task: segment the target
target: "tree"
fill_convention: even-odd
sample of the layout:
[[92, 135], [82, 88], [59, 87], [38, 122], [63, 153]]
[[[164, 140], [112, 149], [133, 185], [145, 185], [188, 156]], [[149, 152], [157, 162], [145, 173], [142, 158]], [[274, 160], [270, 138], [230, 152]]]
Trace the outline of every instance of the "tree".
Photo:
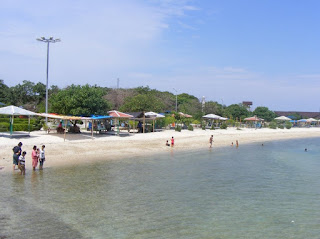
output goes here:
[[216, 102], [210, 101], [206, 102], [205, 101], [204, 112], [206, 114], [212, 114], [210, 113], [214, 114], [219, 115], [221, 116], [224, 115], [224, 110], [222, 105]]
[[233, 104], [225, 108], [225, 114], [228, 118], [237, 119], [243, 119], [249, 116], [250, 112], [248, 111], [246, 107], [241, 104]]
[[133, 97], [135, 94], [134, 90], [130, 89], [110, 89], [106, 95], [103, 97], [106, 99], [112, 104], [113, 109], [118, 110], [119, 110], [120, 106], [124, 104], [126, 98], [131, 97]]
[[5, 103], [9, 103], [8, 100], [9, 87], [5, 84], [4, 85], [4, 81], [0, 79], [0, 102]]
[[82, 86], [78, 85], [72, 85], [63, 90], [61, 90], [57, 93], [52, 95], [49, 99], [50, 103], [51, 103], [50, 112], [55, 112], [55, 113], [76, 115], [89, 116], [93, 114], [105, 115], [110, 108], [110, 103], [103, 98], [105, 92], [102, 88], [94, 86], [87, 85]]
[[257, 107], [253, 112], [253, 114], [260, 118], [263, 118], [264, 120], [269, 122], [273, 120], [276, 116], [276, 114], [272, 111], [267, 108], [268, 107]]
[[130, 98], [126, 98], [125, 102], [120, 108], [121, 111], [130, 112], [149, 111], [161, 112], [163, 110], [164, 106], [160, 99], [150, 94], [140, 94]]

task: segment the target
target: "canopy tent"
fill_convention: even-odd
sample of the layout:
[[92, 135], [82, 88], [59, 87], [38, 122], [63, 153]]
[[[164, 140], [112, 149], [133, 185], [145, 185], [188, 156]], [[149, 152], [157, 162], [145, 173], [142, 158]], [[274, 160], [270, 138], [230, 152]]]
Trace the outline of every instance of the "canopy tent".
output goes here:
[[301, 119], [296, 122], [301, 122], [306, 123], [307, 121], [307, 119]]
[[289, 121], [293, 119], [290, 118], [285, 116], [278, 116], [280, 117], [276, 117], [275, 120], [285, 121]]
[[146, 112], [145, 115], [146, 117], [153, 118], [164, 118], [165, 116], [158, 113], [152, 112]]
[[0, 114], [9, 115], [19, 115], [32, 116], [37, 115], [37, 114], [31, 111], [23, 109], [19, 107], [11, 105], [11, 106], [4, 107], [0, 108]]
[[211, 120], [211, 124], [213, 125], [213, 121], [215, 120], [219, 120], [220, 122], [220, 120], [224, 121], [228, 119], [228, 118], [223, 117], [218, 115], [212, 114], [208, 114], [202, 117], [203, 118], [207, 120]]
[[[93, 131], [95, 127], [96, 132], [100, 132], [108, 129], [108, 125], [106, 125], [106, 119], [111, 119], [112, 117], [113, 116], [103, 115], [92, 115], [90, 118], [92, 122], [91, 123], [91, 128], [89, 123], [89, 129], [91, 129], [92, 136], [93, 138]], [[103, 120], [104, 120], [104, 124], [100, 122]], [[96, 124], [93, 122], [98, 121], [98, 123]]]
[[113, 117], [114, 118], [118, 119], [117, 132], [118, 135], [120, 135], [120, 119], [129, 119], [134, 117], [135, 116], [125, 113], [114, 110], [110, 111], [108, 111], [109, 116]]
[[256, 129], [261, 127], [261, 125], [257, 123], [260, 122], [264, 121], [264, 119], [260, 118], [255, 115], [255, 116], [252, 117], [248, 117], [243, 120], [245, 121], [249, 121], [254, 122], [255, 127]]
[[307, 122], [311, 122], [309, 123], [313, 122], [317, 122], [319, 121], [313, 118], [308, 118], [307, 120], [306, 118]]
[[228, 120], [228, 118], [222, 117], [221, 116], [219, 120], [224, 120], [224, 121]]
[[144, 114], [147, 118], [148, 117], [153, 119], [153, 132], [155, 132], [155, 119], [160, 118], [164, 118], [165, 116], [161, 114], [153, 112], [147, 112]]
[[260, 118], [256, 117], [258, 116], [252, 116], [254, 117], [249, 117], [244, 119], [244, 121], [264, 121], [264, 119]]
[[179, 115], [182, 117], [188, 118], [192, 118], [192, 115], [187, 114], [180, 112], [179, 111]]
[[30, 116], [34, 116], [37, 115], [37, 114], [31, 111], [23, 109], [22, 108], [11, 105], [11, 106], [4, 107], [0, 108], [0, 114], [5, 115], [10, 115], [10, 136], [12, 136], [13, 130], [14, 116], [23, 115], [28, 116], [29, 120], [28, 123], [29, 133], [30, 135]]
[[[66, 138], [66, 131], [68, 120], [70, 121], [73, 120], [88, 120], [92, 119], [88, 117], [72, 116], [62, 115], [50, 113], [39, 113], [35, 115], [37, 115], [43, 117], [57, 119], [66, 120], [65, 127], [63, 130], [64, 136], [64, 142]], [[61, 127], [62, 129], [62, 126]]]
[[204, 116], [203, 117], [203, 118], [208, 119], [220, 119], [221, 117], [221, 116], [213, 114], [208, 114]]
[[131, 118], [134, 116], [129, 114], [124, 113], [114, 110], [111, 111], [108, 111], [109, 116], [113, 117], [114, 118]]

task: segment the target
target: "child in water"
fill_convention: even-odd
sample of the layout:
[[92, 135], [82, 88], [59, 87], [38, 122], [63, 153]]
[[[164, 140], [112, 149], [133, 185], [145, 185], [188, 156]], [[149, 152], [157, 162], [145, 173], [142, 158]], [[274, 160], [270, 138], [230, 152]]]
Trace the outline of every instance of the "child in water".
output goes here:
[[25, 175], [25, 159], [26, 151], [23, 151], [21, 155], [19, 157], [18, 168], [20, 169], [21, 173], [21, 175]]
[[171, 147], [174, 147], [174, 137], [172, 135], [171, 142]]
[[166, 142], [166, 146], [170, 146], [169, 141], [168, 143], [168, 139]]

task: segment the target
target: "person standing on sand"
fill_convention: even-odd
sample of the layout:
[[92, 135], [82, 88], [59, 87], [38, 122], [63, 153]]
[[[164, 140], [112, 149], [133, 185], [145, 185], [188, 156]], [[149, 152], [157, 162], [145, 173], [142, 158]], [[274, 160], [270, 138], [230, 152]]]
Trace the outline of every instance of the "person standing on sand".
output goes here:
[[15, 170], [15, 166], [17, 165], [18, 167], [19, 159], [19, 158], [22, 152], [21, 145], [22, 147], [22, 142], [19, 142], [18, 145], [13, 148], [13, 170]]
[[42, 145], [41, 149], [40, 150], [40, 155], [39, 164], [40, 162], [39, 169], [42, 170], [43, 168], [43, 164], [45, 160], [45, 145]]
[[211, 137], [209, 139], [210, 148], [212, 148], [213, 139], [213, 135], [211, 135]]
[[174, 137], [172, 135], [171, 142], [171, 147], [174, 147]]
[[34, 171], [36, 167], [37, 167], [38, 163], [37, 147], [38, 146], [33, 146], [32, 155], [31, 153], [32, 161], [32, 165]]

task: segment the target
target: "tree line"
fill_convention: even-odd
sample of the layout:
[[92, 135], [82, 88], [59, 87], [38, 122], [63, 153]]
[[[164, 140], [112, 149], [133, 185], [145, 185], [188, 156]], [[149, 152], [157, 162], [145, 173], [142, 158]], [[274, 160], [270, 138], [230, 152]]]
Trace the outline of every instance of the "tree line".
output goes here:
[[[127, 89], [116, 89], [94, 85], [73, 85], [73, 84], [62, 89], [55, 85], [50, 86], [48, 90], [49, 98], [49, 107], [48, 112], [60, 114], [88, 116], [95, 115], [104, 115], [110, 110], [118, 110], [124, 112], [152, 111], [157, 112], [174, 112], [176, 105], [176, 95], [166, 91], [160, 91], [146, 87], [139, 87]], [[240, 103], [227, 106], [214, 101], [207, 101], [203, 106], [197, 97], [186, 93], [177, 94], [177, 111], [192, 115], [194, 119], [200, 120], [203, 115], [212, 113], [235, 120], [242, 120], [247, 117], [255, 115], [269, 121], [273, 120], [276, 116], [274, 112], [263, 106], [257, 108], [252, 112], [245, 106]], [[20, 84], [10, 87], [5, 84], [3, 80], [0, 80], [0, 102], [9, 105], [21, 106], [26, 109], [40, 113], [45, 111], [46, 86], [41, 82], [36, 83], [28, 81], [24, 81]]]

